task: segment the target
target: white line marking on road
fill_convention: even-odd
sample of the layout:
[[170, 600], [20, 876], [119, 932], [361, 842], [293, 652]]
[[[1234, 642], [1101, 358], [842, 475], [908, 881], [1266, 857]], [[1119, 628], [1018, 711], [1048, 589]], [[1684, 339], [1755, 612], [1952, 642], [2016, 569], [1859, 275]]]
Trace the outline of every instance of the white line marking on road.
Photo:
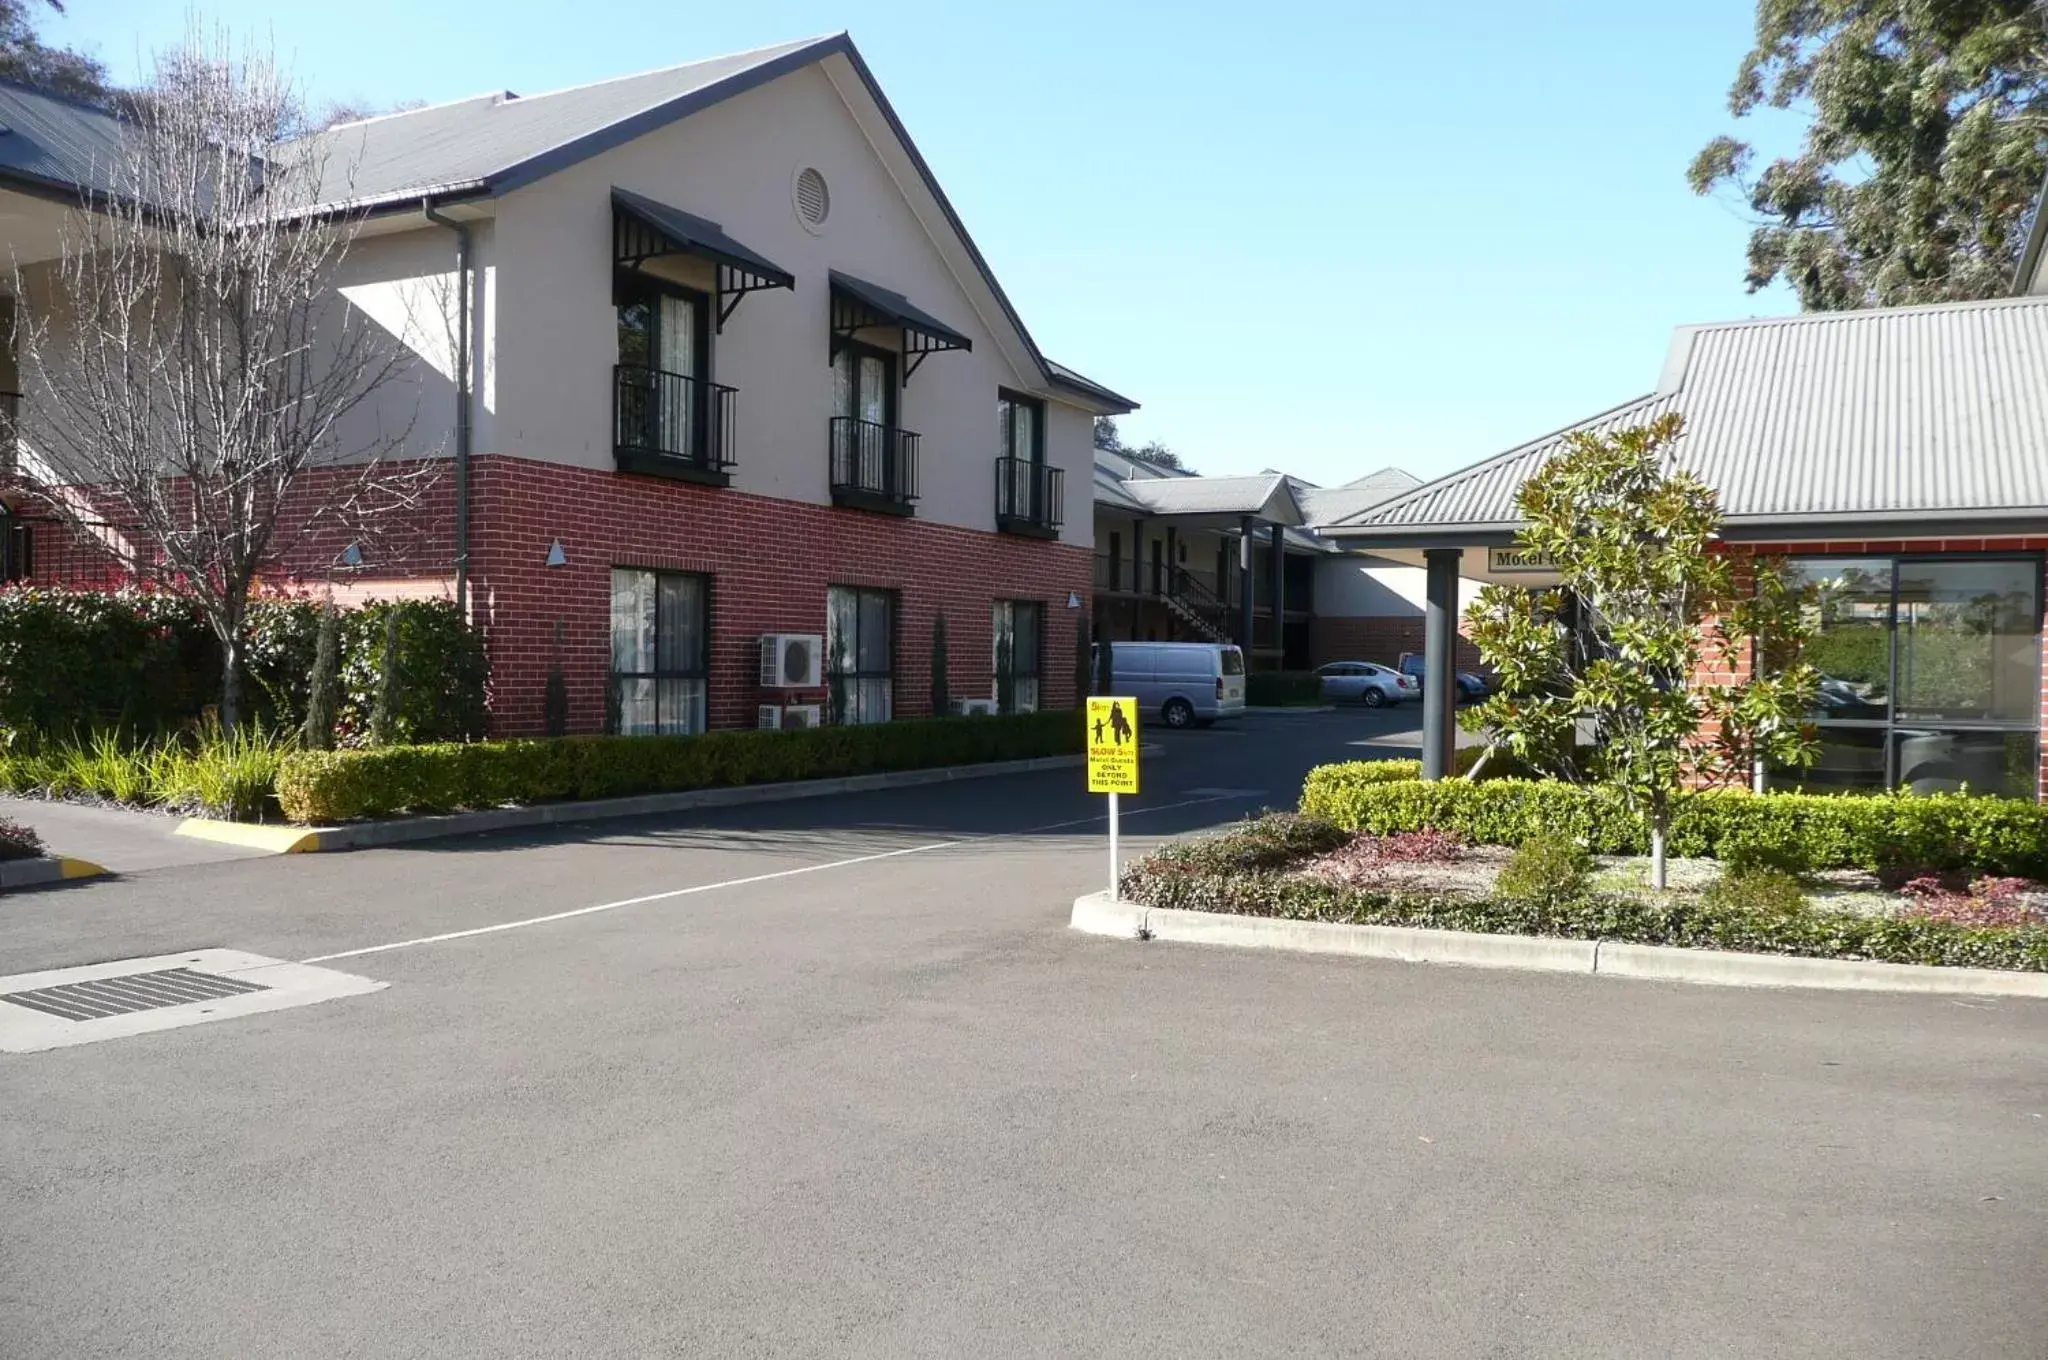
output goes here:
[[[512, 921], [336, 952], [299, 961], [310, 965], [503, 932], [725, 889], [740, 887], [912, 855], [983, 840], [1069, 828], [1107, 821], [1105, 814], [1005, 832], [981, 833], [953, 839], [661, 892]], [[1214, 796], [1127, 810], [1126, 817], [1224, 801], [1224, 797]]]

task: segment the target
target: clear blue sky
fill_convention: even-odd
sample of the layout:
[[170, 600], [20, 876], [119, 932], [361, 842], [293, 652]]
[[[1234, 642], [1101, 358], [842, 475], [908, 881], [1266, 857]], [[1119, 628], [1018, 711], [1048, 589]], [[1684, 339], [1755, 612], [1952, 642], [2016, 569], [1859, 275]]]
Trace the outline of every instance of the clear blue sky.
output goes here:
[[[438, 101], [497, 88], [537, 91], [848, 28], [1045, 352], [1142, 401], [1125, 437], [1166, 440], [1205, 473], [1282, 468], [1330, 485], [1392, 463], [1431, 477], [1644, 392], [1654, 385], [1673, 324], [1796, 311], [1788, 292], [1747, 295], [1741, 280], [1747, 225], [1728, 204], [1691, 195], [1682, 170], [1699, 145], [1730, 126], [1724, 95], [1752, 31], [1753, 0], [1645, 5], [1639, 0], [1276, 3], [915, 0], [852, 7], [809, 0], [752, 0], [740, 5], [366, 0], [283, 6], [264, 0], [213, 0], [205, 18], [270, 40], [315, 100]], [[184, 6], [164, 0], [71, 0], [69, 14], [44, 20], [49, 37], [97, 52], [122, 79], [184, 30]]]

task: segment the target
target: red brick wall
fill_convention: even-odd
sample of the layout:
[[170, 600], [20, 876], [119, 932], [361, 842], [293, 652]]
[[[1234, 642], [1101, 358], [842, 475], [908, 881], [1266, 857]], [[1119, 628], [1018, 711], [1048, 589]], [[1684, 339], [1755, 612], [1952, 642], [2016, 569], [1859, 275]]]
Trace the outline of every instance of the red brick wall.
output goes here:
[[[993, 694], [991, 608], [995, 599], [1032, 599], [1044, 603], [1042, 707], [1073, 704], [1076, 612], [1066, 607], [1070, 591], [1089, 599], [1091, 562], [1086, 548], [648, 478], [493, 456], [475, 460], [471, 582], [473, 609], [486, 628], [493, 665], [492, 722], [501, 734], [539, 732], [546, 675], [558, 650], [569, 688], [572, 731], [600, 731], [605, 719], [609, 650], [610, 571], [615, 565], [702, 572], [712, 577], [711, 725], [752, 727], [759, 701], [821, 702], [825, 694], [757, 690], [758, 638], [768, 632], [825, 633], [827, 587], [847, 585], [893, 589], [898, 597], [894, 712], [905, 717], [929, 713], [932, 624], [942, 610], [948, 621], [949, 690], [955, 697]], [[549, 569], [544, 560], [559, 539], [568, 565]]]

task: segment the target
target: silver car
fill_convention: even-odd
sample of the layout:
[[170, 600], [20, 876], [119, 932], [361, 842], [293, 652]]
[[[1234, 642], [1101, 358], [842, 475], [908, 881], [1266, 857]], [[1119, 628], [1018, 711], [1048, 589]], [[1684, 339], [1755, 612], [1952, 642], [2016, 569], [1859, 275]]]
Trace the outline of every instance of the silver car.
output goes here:
[[1392, 668], [1374, 663], [1341, 661], [1328, 663], [1318, 668], [1323, 697], [1334, 702], [1355, 701], [1374, 708], [1420, 698], [1420, 690], [1411, 678]]

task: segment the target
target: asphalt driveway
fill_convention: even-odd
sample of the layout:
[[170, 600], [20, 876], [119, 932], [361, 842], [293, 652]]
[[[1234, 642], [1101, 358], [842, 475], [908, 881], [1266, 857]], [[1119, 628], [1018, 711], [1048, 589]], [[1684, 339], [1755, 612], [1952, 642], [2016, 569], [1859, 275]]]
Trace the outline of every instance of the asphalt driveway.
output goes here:
[[[2048, 1298], [2031, 1281], [2048, 1250], [2048, 1008], [2028, 1003], [1724, 990], [1118, 943], [1064, 931], [1067, 904], [1106, 876], [1098, 806], [1064, 773], [378, 851], [175, 867], [0, 902], [0, 974], [216, 944], [347, 969], [391, 984], [372, 996], [0, 1061], [0, 1353], [61, 1356], [941, 1355], [2038, 1356], [2048, 1352]], [[1298, 714], [1167, 737], [1128, 828], [1141, 841], [1292, 800], [1310, 763], [1397, 750], [1415, 715]]]

